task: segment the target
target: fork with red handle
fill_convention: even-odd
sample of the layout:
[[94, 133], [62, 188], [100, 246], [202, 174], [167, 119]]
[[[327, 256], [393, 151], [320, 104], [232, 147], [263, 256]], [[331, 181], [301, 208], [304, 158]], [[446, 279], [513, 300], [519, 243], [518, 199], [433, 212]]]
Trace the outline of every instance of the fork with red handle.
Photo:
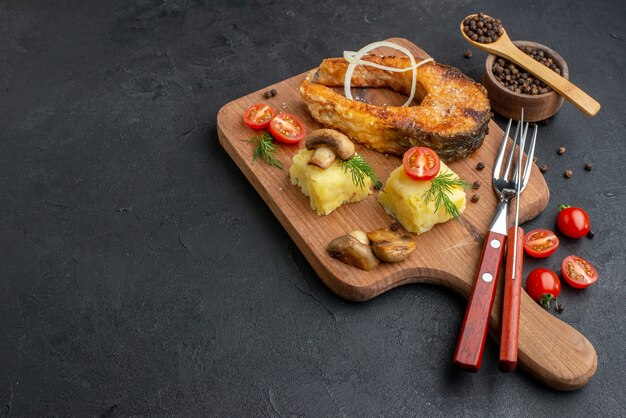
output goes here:
[[[517, 223], [519, 211], [519, 196], [528, 183], [537, 136], [537, 126], [535, 126], [524, 166], [522, 171], [522, 159], [529, 123], [523, 124], [523, 111], [517, 126], [504, 168], [503, 166], [512, 120], [509, 121], [504, 137], [496, 158], [493, 173], [493, 187], [500, 200], [493, 221], [484, 242], [481, 258], [454, 354], [453, 363], [464, 370], [475, 372], [480, 368], [490, 317], [507, 236], [508, 214], [509, 202], [516, 197], [516, 222], [513, 230], [518, 234], [510, 233], [513, 240], [513, 247], [509, 252], [510, 275], [506, 281], [510, 283], [505, 290], [505, 301], [502, 305], [508, 320], [502, 324], [506, 345], [501, 353], [500, 366], [502, 370], [509, 371], [514, 368], [517, 360], [517, 344], [519, 317], [519, 304], [521, 289], [521, 255], [518, 255], [518, 249], [521, 245]], [[516, 144], [519, 144], [516, 168], [511, 171]]]

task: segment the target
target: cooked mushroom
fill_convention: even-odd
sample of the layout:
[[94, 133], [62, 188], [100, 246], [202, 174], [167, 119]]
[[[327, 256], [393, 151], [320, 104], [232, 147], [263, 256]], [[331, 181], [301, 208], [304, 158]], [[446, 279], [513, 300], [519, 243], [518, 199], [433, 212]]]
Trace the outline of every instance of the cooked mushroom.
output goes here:
[[386, 262], [398, 262], [407, 258], [414, 250], [416, 246], [415, 240], [409, 235], [400, 230], [394, 231], [387, 229], [379, 229], [367, 233], [368, 237], [372, 242], [372, 249], [377, 258]]
[[351, 159], [354, 155], [356, 151], [353, 142], [345, 135], [338, 131], [331, 129], [319, 129], [310, 133], [307, 138], [305, 145], [308, 150], [316, 150], [307, 164], [317, 166], [322, 169], [328, 168], [337, 157], [345, 161]]
[[368, 245], [363, 243], [353, 236], [348, 234], [339, 237], [333, 240], [327, 248], [328, 253], [333, 257], [344, 263], [354, 266], [363, 270], [371, 270], [379, 264], [379, 260], [375, 257], [371, 247]]

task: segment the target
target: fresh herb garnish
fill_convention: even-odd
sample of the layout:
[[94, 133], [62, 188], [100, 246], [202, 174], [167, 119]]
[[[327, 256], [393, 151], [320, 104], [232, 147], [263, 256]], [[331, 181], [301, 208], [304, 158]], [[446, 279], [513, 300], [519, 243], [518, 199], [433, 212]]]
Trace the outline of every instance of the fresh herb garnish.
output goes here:
[[435, 211], [437, 211], [442, 204], [447, 213], [455, 219], [459, 217], [460, 213], [457, 207], [450, 199], [448, 195], [454, 187], [465, 187], [469, 184], [456, 176], [451, 172], [447, 171], [431, 180], [431, 188], [424, 193], [423, 198], [426, 204], [433, 200], [435, 203]]
[[353, 183], [361, 188], [365, 188], [365, 177], [369, 177], [376, 189], [381, 189], [382, 184], [376, 175], [373, 169], [367, 161], [365, 161], [361, 155], [355, 154], [352, 158], [346, 161], [341, 160], [341, 165], [344, 171], [344, 172], [351, 171], [352, 179]]
[[259, 135], [251, 138], [245, 141], [251, 143], [257, 143], [253, 155], [253, 162], [257, 160], [257, 158], [269, 165], [283, 170], [283, 165], [281, 161], [276, 158], [275, 154], [277, 149], [273, 142], [273, 138], [268, 132], [263, 132]]

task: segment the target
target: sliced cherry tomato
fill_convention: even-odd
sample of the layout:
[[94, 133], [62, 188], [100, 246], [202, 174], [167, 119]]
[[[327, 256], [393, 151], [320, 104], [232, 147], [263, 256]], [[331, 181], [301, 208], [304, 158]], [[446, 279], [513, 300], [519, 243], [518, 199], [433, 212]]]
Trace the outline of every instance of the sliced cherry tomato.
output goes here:
[[581, 238], [589, 232], [590, 228], [590, 222], [588, 214], [583, 209], [566, 205], [560, 205], [559, 207], [560, 211], [557, 217], [557, 224], [561, 232], [567, 236], [573, 238]]
[[555, 252], [559, 245], [559, 240], [553, 232], [545, 229], [537, 229], [528, 233], [524, 236], [523, 243], [524, 248], [527, 254], [533, 257], [539, 258], [543, 258], [547, 257]]
[[440, 158], [434, 150], [426, 147], [413, 147], [406, 151], [403, 157], [403, 164], [406, 174], [410, 177], [416, 180], [430, 180], [437, 176], [440, 168]]
[[526, 282], [526, 290], [530, 297], [548, 310], [551, 302], [556, 300], [556, 299], [560, 293], [561, 285], [559, 278], [553, 271], [545, 268], [536, 268], [528, 276]]
[[268, 127], [272, 119], [276, 114], [276, 110], [272, 107], [266, 104], [260, 103], [259, 104], [255, 104], [250, 107], [245, 111], [243, 119], [245, 124], [251, 128], [257, 130], [264, 129]]
[[597, 270], [586, 260], [581, 257], [574, 255], [570, 255], [565, 258], [562, 263], [562, 275], [569, 285], [575, 288], [585, 288], [596, 282], [598, 278]]
[[299, 118], [289, 113], [280, 113], [271, 120], [269, 127], [270, 132], [275, 139], [284, 143], [293, 144], [298, 142], [303, 139], [307, 132], [306, 128]]

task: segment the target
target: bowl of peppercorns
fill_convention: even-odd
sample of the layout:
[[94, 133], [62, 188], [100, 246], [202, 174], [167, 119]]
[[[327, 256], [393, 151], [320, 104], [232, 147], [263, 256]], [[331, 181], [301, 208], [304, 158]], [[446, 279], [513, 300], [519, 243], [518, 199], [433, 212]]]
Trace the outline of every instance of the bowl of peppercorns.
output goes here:
[[[489, 54], [486, 61], [486, 65], [482, 83], [488, 91], [488, 95], [493, 111], [505, 117], [518, 119], [523, 107], [525, 121], [534, 122], [545, 120], [555, 115], [563, 105], [563, 98], [542, 81], [526, 70], [510, 62], [504, 58]], [[569, 70], [566, 62], [561, 56], [551, 49], [543, 45], [529, 41], [514, 41], [513, 43], [522, 51], [564, 78], [569, 79]]]

